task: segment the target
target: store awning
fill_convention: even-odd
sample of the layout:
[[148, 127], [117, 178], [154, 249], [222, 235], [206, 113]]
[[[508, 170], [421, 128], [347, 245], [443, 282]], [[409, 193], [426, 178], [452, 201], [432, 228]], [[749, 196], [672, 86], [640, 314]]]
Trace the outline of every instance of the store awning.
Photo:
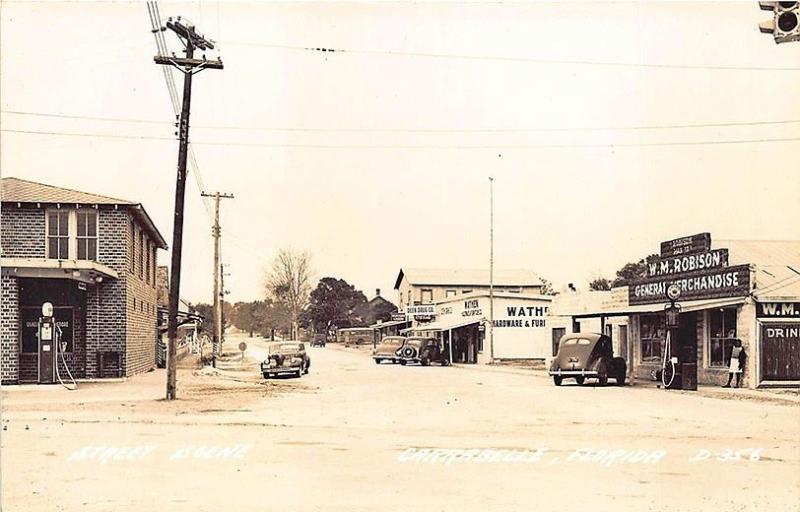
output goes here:
[[[666, 303], [654, 303], [656, 304], [636, 305], [596, 312], [575, 314], [576, 315], [561, 315], [564, 316], [571, 316], [574, 318], [593, 318], [623, 316], [627, 316], [633, 314], [660, 312], [664, 311]], [[678, 301], [677, 303], [681, 308], [681, 312], [688, 312], [732, 306], [744, 303], [746, 297], [737, 297], [688, 301]]]
[[69, 279], [89, 284], [95, 284], [101, 282], [105, 279], [118, 279], [118, 273], [113, 269], [96, 261], [82, 260], [64, 260], [37, 258], [1, 258], [0, 263], [3, 274], [21, 278]]
[[474, 318], [468, 320], [464, 319], [448, 322], [444, 321], [432, 322], [418, 325], [418, 326], [402, 330], [403, 333], [409, 332], [430, 331], [444, 331], [466, 326], [469, 325], [481, 323], [481, 319]]
[[380, 329], [388, 327], [391, 327], [408, 323], [411, 321], [405, 320], [401, 321], [390, 321], [379, 323], [374, 324], [370, 326], [371, 328], [376, 329]]

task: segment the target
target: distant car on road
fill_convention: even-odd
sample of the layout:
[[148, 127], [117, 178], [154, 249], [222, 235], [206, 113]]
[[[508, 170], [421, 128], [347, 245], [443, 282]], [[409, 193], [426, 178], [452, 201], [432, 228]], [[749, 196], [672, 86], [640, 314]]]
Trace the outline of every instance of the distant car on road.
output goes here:
[[552, 362], [549, 373], [553, 378], [555, 386], [560, 386], [564, 378], [574, 378], [579, 385], [583, 384], [586, 378], [597, 378], [600, 386], [606, 386], [609, 377], [615, 378], [617, 385], [624, 385], [626, 374], [626, 364], [624, 359], [620, 357], [614, 357], [611, 339], [607, 336], [595, 333], [571, 333], [563, 336], [559, 342], [558, 352]]
[[300, 342], [278, 342], [268, 345], [268, 352], [267, 359], [261, 363], [261, 370], [264, 378], [267, 379], [282, 374], [295, 374], [298, 378], [309, 372], [310, 364], [310, 359], [306, 352], [304, 343]]
[[409, 363], [418, 363], [424, 366], [428, 366], [432, 363], [437, 363], [443, 366], [448, 366], [450, 363], [449, 358], [442, 351], [436, 338], [413, 337], [409, 337], [400, 351], [400, 364], [405, 365]]
[[311, 347], [325, 347], [327, 339], [327, 335], [320, 333], [316, 333], [313, 337], [311, 341]]
[[385, 336], [380, 343], [373, 351], [373, 358], [376, 364], [380, 364], [384, 361], [388, 361], [394, 364], [401, 362], [401, 358], [400, 353], [407, 340], [404, 336]]

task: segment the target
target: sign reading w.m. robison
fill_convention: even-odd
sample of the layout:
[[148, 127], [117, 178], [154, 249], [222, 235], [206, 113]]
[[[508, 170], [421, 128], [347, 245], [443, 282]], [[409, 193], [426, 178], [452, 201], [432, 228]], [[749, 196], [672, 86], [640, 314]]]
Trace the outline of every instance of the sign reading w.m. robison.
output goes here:
[[646, 277], [635, 281], [629, 285], [629, 303], [633, 305], [666, 302], [666, 289], [673, 284], [680, 288], [682, 300], [693, 300], [744, 296], [750, 292], [750, 265], [728, 266], [729, 257], [727, 249], [711, 249], [711, 237], [707, 232], [661, 243], [660, 259], [648, 264]]

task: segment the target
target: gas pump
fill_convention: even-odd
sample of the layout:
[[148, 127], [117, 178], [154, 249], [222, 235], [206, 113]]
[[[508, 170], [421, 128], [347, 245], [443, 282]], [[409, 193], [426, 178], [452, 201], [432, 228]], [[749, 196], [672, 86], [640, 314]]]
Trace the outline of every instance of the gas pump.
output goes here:
[[[677, 331], [679, 326], [680, 310], [680, 305], [676, 304], [676, 300], [680, 297], [681, 292], [679, 287], [675, 285], [670, 285], [667, 290], [667, 296], [671, 303], [665, 307], [665, 323], [666, 331], [664, 353], [662, 362], [661, 377], [661, 381], [665, 389], [678, 389], [681, 387], [679, 370], [680, 366], [679, 358], [673, 354], [672, 344], [675, 342], [676, 346], [680, 346], [679, 342], [674, 335]], [[674, 351], [680, 354], [680, 349]]]
[[[49, 302], [45, 302], [42, 307], [42, 315], [39, 319], [38, 326], [39, 350], [39, 383], [52, 384], [57, 381], [69, 390], [77, 389], [77, 385], [65, 361], [66, 342], [62, 338], [62, 332], [53, 315], [53, 305]], [[65, 384], [61, 376], [58, 361], [59, 356], [72, 385]]]

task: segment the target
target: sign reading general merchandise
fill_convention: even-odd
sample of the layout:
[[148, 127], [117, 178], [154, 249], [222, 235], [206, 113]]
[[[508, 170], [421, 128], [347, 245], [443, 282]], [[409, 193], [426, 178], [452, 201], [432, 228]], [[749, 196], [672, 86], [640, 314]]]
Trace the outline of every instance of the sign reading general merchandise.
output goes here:
[[679, 289], [682, 300], [692, 300], [744, 296], [750, 292], [750, 270], [749, 265], [728, 266], [729, 258], [727, 249], [710, 249], [711, 241], [709, 233], [705, 233], [661, 243], [661, 258], [647, 265], [647, 276], [629, 285], [629, 303], [633, 305], [666, 302], [668, 288], [673, 285]]

